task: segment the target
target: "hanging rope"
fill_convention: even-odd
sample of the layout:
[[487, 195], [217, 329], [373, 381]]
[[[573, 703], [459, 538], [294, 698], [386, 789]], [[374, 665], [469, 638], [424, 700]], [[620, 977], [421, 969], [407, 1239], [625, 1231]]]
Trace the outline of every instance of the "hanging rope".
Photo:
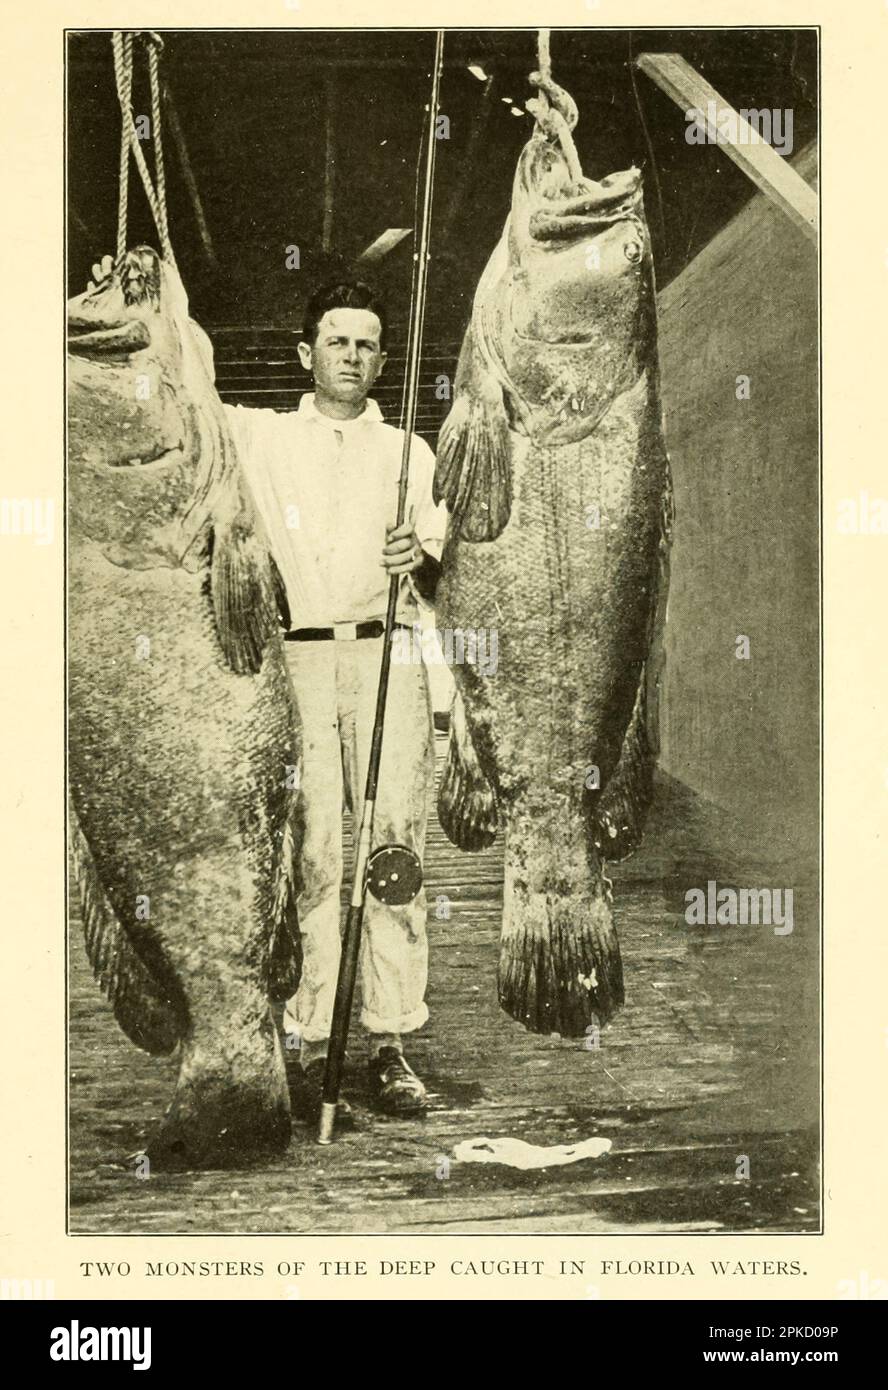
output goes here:
[[162, 41], [159, 35], [151, 33], [140, 35], [148, 45], [149, 76], [151, 91], [151, 116], [157, 186], [153, 183], [135, 128], [132, 107], [133, 53], [134, 34], [116, 31], [112, 36], [117, 93], [121, 111], [121, 143], [117, 254], [116, 270], [121, 273], [126, 253], [127, 241], [128, 186], [129, 154], [133, 155], [154, 220], [164, 260], [175, 266], [175, 259], [169, 235], [161, 131], [161, 99], [159, 73], [159, 57]]
[[127, 245], [128, 188], [131, 111], [132, 64], [132, 35], [114, 32], [112, 40], [116, 86], [122, 114], [119, 174], [119, 191], [116, 260], [115, 266], [119, 277], [122, 271]]
[[547, 29], [539, 29], [537, 38], [538, 68], [541, 80], [552, 82], [551, 71], [551, 64], [550, 45], [551, 31]]
[[164, 257], [170, 261], [174, 261], [168, 230], [165, 177], [162, 140], [161, 98], [159, 72], [159, 58], [164, 45], [160, 35], [152, 32], [144, 36], [148, 47], [151, 100], [151, 118], [154, 147], [157, 204], [160, 217], [159, 233]]
[[534, 116], [541, 130], [551, 139], [556, 139], [560, 143], [573, 183], [580, 184], [583, 179], [582, 167], [571, 134], [578, 121], [578, 109], [572, 97], [552, 80], [552, 68], [550, 52], [550, 29], [539, 29], [537, 38], [538, 68], [528, 76], [530, 83], [538, 88], [540, 95], [527, 101], [526, 108]]

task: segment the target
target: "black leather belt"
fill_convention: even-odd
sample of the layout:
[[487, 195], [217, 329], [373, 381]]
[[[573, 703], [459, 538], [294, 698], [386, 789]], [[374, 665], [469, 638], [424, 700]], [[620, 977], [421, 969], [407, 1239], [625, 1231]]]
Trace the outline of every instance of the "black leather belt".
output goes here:
[[[284, 634], [284, 641], [297, 642], [335, 640], [351, 640], [367, 638], [378, 638], [383, 636], [385, 629], [384, 624], [380, 619], [356, 623], [341, 623], [329, 628], [306, 628], [291, 630]], [[407, 625], [396, 621], [393, 627], [409, 631], [412, 629]]]

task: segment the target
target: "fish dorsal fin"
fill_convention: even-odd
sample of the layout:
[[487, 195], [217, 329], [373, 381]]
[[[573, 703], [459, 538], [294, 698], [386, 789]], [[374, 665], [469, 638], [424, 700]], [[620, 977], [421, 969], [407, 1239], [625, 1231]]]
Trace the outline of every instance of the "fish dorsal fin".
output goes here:
[[593, 841], [602, 858], [618, 861], [632, 853], [641, 842], [646, 818], [654, 795], [654, 778], [660, 751], [659, 702], [665, 659], [665, 631], [669, 581], [669, 559], [673, 522], [673, 501], [669, 462], [666, 458], [664, 486], [661, 509], [655, 603], [651, 611], [647, 646], [648, 656], [642, 669], [632, 714], [623, 742], [617, 766], [594, 806]]
[[440, 786], [437, 805], [439, 821], [449, 840], [463, 851], [473, 852], [489, 847], [495, 840], [498, 827], [498, 810], [495, 792], [479, 762], [468, 726], [462, 696], [455, 690], [452, 703], [447, 758]]
[[167, 1054], [173, 1051], [185, 1032], [188, 1022], [185, 1002], [159, 981], [139, 954], [132, 940], [108, 901], [91, 853], [73, 808], [70, 814], [72, 864], [80, 892], [84, 939], [87, 956], [99, 985], [110, 1003], [119, 1026], [134, 1044], [152, 1054]]
[[457, 372], [455, 401], [439, 433], [434, 490], [435, 500], [445, 502], [451, 514], [454, 533], [464, 541], [481, 542], [495, 540], [507, 525], [511, 512], [512, 498], [509, 423], [500, 382], [489, 366], [478, 342], [477, 329], [474, 323], [468, 329], [462, 348]]
[[624, 737], [618, 763], [595, 806], [592, 827], [593, 843], [601, 858], [616, 862], [628, 857], [640, 844], [648, 811], [652, 800], [657, 759], [657, 751], [650, 738], [646, 671], [643, 667], [630, 722]]

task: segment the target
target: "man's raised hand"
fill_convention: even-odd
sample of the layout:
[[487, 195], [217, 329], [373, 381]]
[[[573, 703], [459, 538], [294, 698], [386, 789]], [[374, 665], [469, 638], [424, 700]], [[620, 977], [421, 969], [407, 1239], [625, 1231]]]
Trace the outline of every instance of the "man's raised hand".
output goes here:
[[113, 272], [113, 259], [110, 255], [106, 255], [92, 265], [92, 278], [88, 283], [87, 289], [91, 291], [99, 287], [99, 285], [110, 279]]

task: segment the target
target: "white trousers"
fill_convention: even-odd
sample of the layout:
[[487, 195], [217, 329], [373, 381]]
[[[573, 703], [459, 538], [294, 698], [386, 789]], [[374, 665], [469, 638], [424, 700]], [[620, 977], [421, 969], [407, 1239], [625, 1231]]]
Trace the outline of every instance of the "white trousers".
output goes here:
[[[355, 839], [363, 803], [383, 639], [285, 642], [286, 658], [303, 725], [303, 760], [297, 813], [302, 823], [301, 869], [304, 888], [297, 901], [303, 951], [301, 984], [285, 1010], [284, 1027], [310, 1045], [329, 1036], [340, 958], [340, 898], [343, 874], [342, 831], [343, 800], [356, 815]], [[372, 847], [395, 842], [409, 847], [422, 859], [434, 777], [434, 735], [427, 669], [423, 663], [393, 664], [390, 676]], [[427, 981], [426, 897], [424, 888], [411, 903], [401, 906], [384, 906], [368, 892], [364, 911], [360, 967], [362, 998], [361, 1023], [371, 1033], [405, 1033], [423, 1026], [429, 1015], [424, 999]]]

